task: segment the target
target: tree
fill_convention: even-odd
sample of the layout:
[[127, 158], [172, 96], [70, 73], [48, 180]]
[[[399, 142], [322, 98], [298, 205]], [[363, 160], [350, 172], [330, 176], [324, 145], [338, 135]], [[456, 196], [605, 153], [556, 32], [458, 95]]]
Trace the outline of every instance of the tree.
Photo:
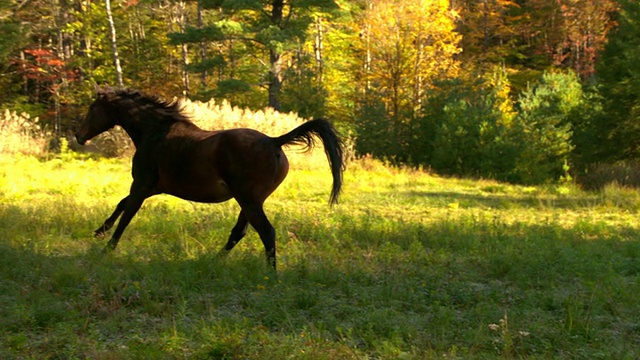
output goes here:
[[463, 37], [460, 44], [463, 49], [461, 56], [468, 63], [485, 63], [490, 67], [497, 64], [504, 64], [511, 57], [517, 56], [518, 47], [517, 42], [517, 26], [518, 16], [512, 11], [520, 6], [513, 0], [466, 0], [458, 3], [460, 8], [460, 17], [457, 23], [457, 28]]
[[595, 63], [598, 52], [601, 51], [608, 31], [612, 25], [610, 14], [615, 8], [613, 0], [560, 0], [556, 1], [540, 0], [527, 0], [521, 7], [526, 20], [522, 23], [521, 32], [524, 36], [521, 41], [528, 46], [527, 57], [534, 58], [536, 53], [544, 55], [549, 62], [538, 58], [539, 69], [543, 70], [549, 66], [572, 69], [584, 79], [594, 75]]
[[441, 91], [430, 97], [424, 115], [415, 127], [417, 135], [412, 146], [412, 158], [422, 165], [428, 165], [440, 173], [465, 176], [478, 176], [516, 183], [533, 184], [556, 181], [566, 174], [571, 152], [573, 148], [571, 115], [584, 101], [580, 81], [574, 73], [545, 73], [538, 82], [521, 95], [515, 104], [509, 97], [510, 85], [504, 70], [497, 66], [492, 71], [479, 76], [472, 74], [441, 84]]
[[522, 145], [514, 170], [518, 183], [533, 184], [542, 183], [546, 181], [556, 181], [565, 174], [573, 148], [571, 114], [583, 104], [583, 95], [582, 86], [578, 77], [574, 72], [570, 71], [566, 73], [554, 72], [546, 72], [536, 85], [531, 87], [521, 95], [518, 101], [519, 111], [514, 123], [517, 142]]
[[515, 128], [513, 122], [515, 114], [514, 105], [509, 96], [510, 86], [506, 73], [501, 67], [496, 66], [485, 74], [475, 73], [462, 74], [455, 79], [439, 84], [439, 91], [429, 96], [422, 117], [418, 118], [414, 127], [416, 134], [412, 142], [412, 158], [417, 164], [429, 166], [441, 173], [466, 176], [479, 176], [509, 181], [516, 181], [513, 174], [516, 161], [521, 145], [515, 138]]
[[600, 150], [594, 156], [594, 160], [607, 160], [640, 158], [640, 92], [640, 69], [638, 65], [638, 49], [640, 45], [640, 3], [632, 0], [621, 0], [619, 13], [617, 18], [618, 26], [611, 34], [599, 61], [597, 69], [597, 76], [600, 92], [603, 98], [603, 115], [593, 127], [593, 140], [597, 143]]
[[[241, 73], [235, 69], [234, 76], [219, 80], [219, 84], [230, 89], [246, 89], [253, 86], [265, 86], [267, 91], [268, 106], [277, 109], [281, 109], [281, 93], [287, 70], [287, 63], [291, 61], [300, 43], [305, 43], [308, 33], [308, 29], [318, 14], [329, 14], [337, 8], [333, 0], [303, 0], [287, 2], [283, 0], [273, 0], [266, 2], [259, 0], [249, 0], [245, 1], [214, 1], [202, 3], [203, 9], [217, 9], [221, 15], [214, 22], [201, 27], [188, 27], [183, 34], [173, 33], [169, 35], [172, 44], [210, 42], [222, 46], [226, 45], [226, 52], [220, 54], [220, 60], [209, 65], [220, 67], [234, 63], [236, 56], [235, 52], [240, 46], [253, 61], [253, 65]], [[261, 68], [255, 67], [259, 63], [266, 64]], [[255, 80], [255, 73], [261, 75]]]
[[105, 0], [106, 11], [107, 19], [109, 26], [110, 38], [112, 54], [113, 58], [113, 62], [116, 72], [116, 81], [117, 85], [121, 88], [124, 86], [123, 82], [122, 69], [120, 63], [120, 58], [118, 53], [117, 44], [117, 35], [111, 9], [111, 0]]
[[361, 28], [360, 60], [361, 66], [359, 85], [362, 116], [356, 121], [360, 138], [358, 146], [359, 151], [375, 153], [383, 152], [382, 156], [391, 156], [403, 161], [411, 131], [408, 125], [416, 114], [420, 112], [425, 96], [436, 80], [455, 76], [460, 68], [455, 56], [459, 51], [458, 42], [460, 38], [455, 31], [454, 21], [456, 14], [452, 11], [448, 0], [384, 0], [369, 3], [367, 9], [364, 13]]
[[558, 50], [554, 55], [557, 62], [571, 68], [585, 80], [594, 75], [597, 56], [602, 49], [609, 30], [613, 26], [610, 15], [614, 11], [615, 7], [613, 0], [565, 0], [560, 7], [563, 22], [564, 34], [562, 43], [558, 45]]

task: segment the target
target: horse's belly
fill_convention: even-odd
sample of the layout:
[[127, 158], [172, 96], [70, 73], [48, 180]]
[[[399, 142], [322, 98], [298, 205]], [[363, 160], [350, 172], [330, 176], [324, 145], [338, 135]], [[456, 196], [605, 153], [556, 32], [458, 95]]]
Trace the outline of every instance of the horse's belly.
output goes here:
[[215, 203], [227, 201], [233, 197], [227, 185], [222, 181], [217, 181], [217, 182], [205, 184], [200, 184], [192, 182], [189, 183], [177, 184], [164, 191], [165, 193], [179, 197], [186, 200], [208, 203]]

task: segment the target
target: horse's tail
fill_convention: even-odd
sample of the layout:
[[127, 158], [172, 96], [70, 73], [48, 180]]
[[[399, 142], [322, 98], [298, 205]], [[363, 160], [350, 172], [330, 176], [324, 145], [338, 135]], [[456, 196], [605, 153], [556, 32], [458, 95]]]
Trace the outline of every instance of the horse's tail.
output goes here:
[[315, 136], [321, 139], [329, 162], [333, 178], [333, 184], [330, 199], [330, 204], [336, 204], [341, 190], [343, 176], [342, 176], [345, 166], [343, 155], [343, 143], [333, 126], [328, 120], [321, 118], [306, 122], [288, 133], [272, 139], [279, 146], [294, 144], [300, 144], [306, 146], [307, 150], [313, 148], [315, 144]]

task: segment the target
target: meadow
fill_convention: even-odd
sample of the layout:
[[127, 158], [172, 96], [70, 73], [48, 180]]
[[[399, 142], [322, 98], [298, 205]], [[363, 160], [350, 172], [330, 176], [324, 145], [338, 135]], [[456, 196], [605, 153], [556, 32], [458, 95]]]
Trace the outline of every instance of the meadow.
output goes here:
[[0, 359], [30, 359], [386, 359], [477, 358], [640, 359], [640, 232], [638, 192], [612, 185], [599, 192], [585, 192], [570, 184], [524, 187], [483, 180], [441, 178], [424, 171], [396, 168], [368, 158], [352, 161], [345, 174], [345, 185], [340, 204], [330, 209], [328, 201], [331, 180], [326, 162], [296, 160], [286, 181], [265, 204], [278, 235], [278, 274], [267, 269], [261, 243], [254, 230], [225, 258], [216, 257], [237, 218], [238, 206], [232, 202], [214, 205], [197, 204], [167, 196], [149, 198], [126, 231], [115, 253], [101, 255], [106, 239], [93, 239], [92, 233], [112, 211], [131, 185], [128, 159], [100, 159], [64, 154], [43, 159], [19, 155], [0, 155]]

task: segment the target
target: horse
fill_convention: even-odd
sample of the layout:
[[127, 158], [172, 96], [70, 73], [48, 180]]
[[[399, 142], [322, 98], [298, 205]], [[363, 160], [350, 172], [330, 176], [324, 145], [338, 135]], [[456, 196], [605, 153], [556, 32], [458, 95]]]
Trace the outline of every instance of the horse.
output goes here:
[[97, 97], [90, 106], [75, 135], [80, 145], [117, 125], [124, 129], [135, 145], [131, 171], [133, 178], [129, 194], [118, 203], [114, 211], [94, 233], [95, 237], [102, 237], [120, 219], [115, 230], [106, 245], [104, 252], [114, 251], [125, 229], [147, 198], [160, 194], [167, 194], [191, 201], [205, 203], [218, 203], [233, 199], [240, 205], [240, 211], [226, 243], [218, 254], [225, 254], [232, 250], [245, 235], [249, 224], [256, 230], [264, 246], [268, 265], [276, 270], [276, 232], [263, 210], [264, 202], [284, 180], [289, 170], [289, 164], [282, 147], [288, 145], [302, 145], [309, 149], [314, 147], [318, 138], [322, 141], [333, 179], [329, 202], [331, 206], [337, 202], [341, 191], [345, 166], [343, 151], [343, 142], [331, 123], [323, 118], [307, 121], [284, 135], [271, 137], [253, 129], [243, 128], [213, 131], [203, 130], [193, 123], [178, 100], [169, 101], [131, 89], [100, 88], [96, 86]]

